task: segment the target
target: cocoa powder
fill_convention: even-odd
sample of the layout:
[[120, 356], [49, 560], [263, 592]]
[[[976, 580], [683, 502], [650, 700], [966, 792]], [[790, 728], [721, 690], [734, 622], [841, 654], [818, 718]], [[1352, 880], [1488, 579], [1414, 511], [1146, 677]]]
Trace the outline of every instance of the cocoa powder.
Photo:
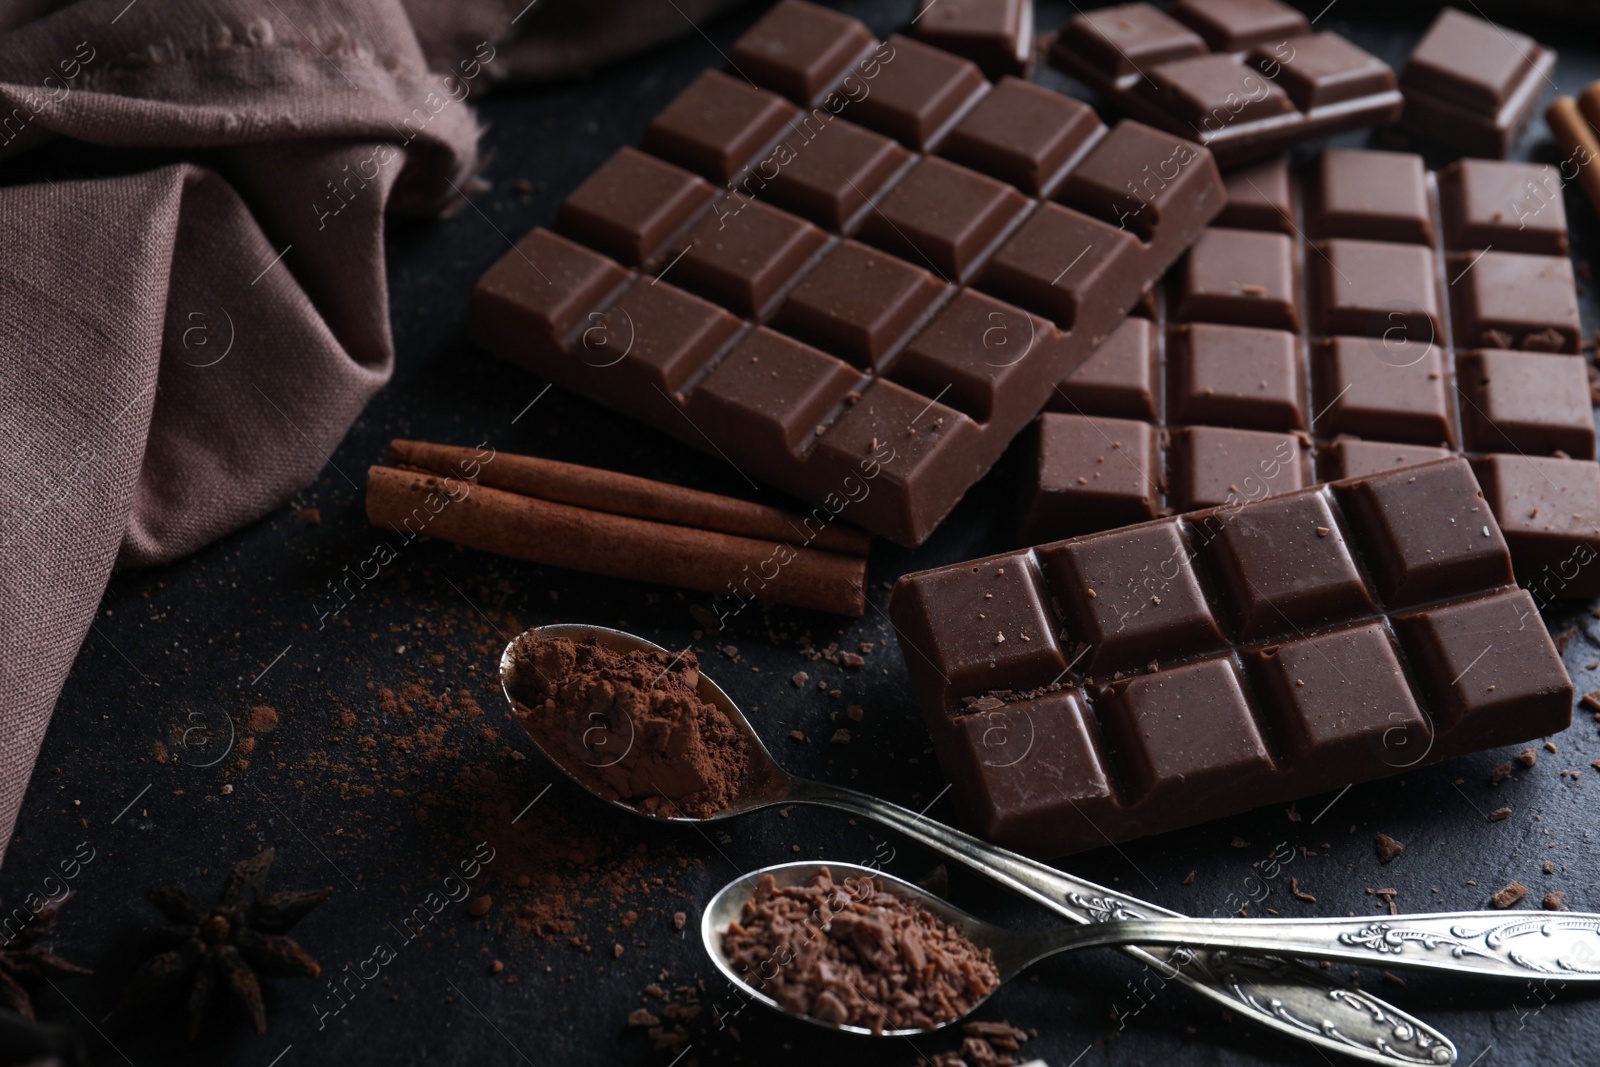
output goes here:
[[578, 781], [606, 800], [627, 802], [643, 814], [703, 818], [725, 809], [752, 776], [749, 739], [719, 709], [699, 696], [699, 666], [693, 652], [617, 651], [595, 641], [525, 636], [514, 648], [508, 688], [517, 704], [514, 716], [540, 748]]

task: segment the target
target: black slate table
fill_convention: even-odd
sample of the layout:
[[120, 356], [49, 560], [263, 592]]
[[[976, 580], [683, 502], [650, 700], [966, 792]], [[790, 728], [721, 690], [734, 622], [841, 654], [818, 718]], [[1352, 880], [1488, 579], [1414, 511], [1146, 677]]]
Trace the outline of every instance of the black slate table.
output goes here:
[[[96, 1064], [619, 1064], [832, 1062], [902, 1064], [957, 1046], [957, 1036], [877, 1043], [827, 1033], [750, 1008], [719, 1025], [711, 1003], [734, 1006], [692, 934], [699, 904], [726, 881], [754, 867], [804, 857], [881, 862], [903, 877], [945, 879], [955, 901], [999, 920], [1038, 925], [1041, 914], [863, 823], [822, 811], [763, 812], [704, 832], [650, 825], [596, 804], [546, 766], [492, 698], [493, 648], [517, 626], [572, 620], [623, 626], [669, 646], [693, 645], [791, 770], [856, 785], [940, 819], [954, 819], [882, 608], [896, 575], [1013, 546], [1020, 463], [1015, 448], [918, 551], [877, 544], [870, 565], [872, 607], [855, 623], [779, 608], [745, 611], [727, 634], [694, 636], [693, 598], [671, 591], [503, 560], [433, 542], [412, 545], [330, 612], [329, 586], [371, 555], [375, 536], [362, 513], [363, 474], [397, 435], [541, 454], [786, 505], [724, 464], [488, 357], [464, 340], [466, 298], [475, 278], [620, 145], [637, 143], [647, 120], [756, 18], [748, 8], [583, 81], [497, 95], [481, 103], [493, 189], [444, 222], [394, 222], [387, 243], [398, 370], [312, 484], [289, 506], [171, 567], [115, 575], [56, 709], [0, 879], [0, 899], [19, 901], [71, 856], [88, 854], [51, 945], [98, 974], [59, 982], [38, 997], [44, 1018], [83, 1034]], [[1600, 910], [1595, 814], [1600, 805], [1600, 728], [1581, 706], [1556, 749], [1495, 787], [1490, 771], [1515, 753], [1490, 753], [1072, 858], [1065, 867], [1190, 914], [1382, 914], [1385, 888], [1403, 911], [1477, 908], [1513, 878], [1531, 888], [1524, 910], [1555, 889], [1576, 909]], [[333, 884], [335, 895], [295, 931], [324, 967], [324, 980], [269, 982], [270, 1034], [258, 1036], [225, 1004], [192, 1044], [174, 1015], [102, 1037], [96, 1027], [144, 953], [143, 930], [157, 919], [141, 890], [170, 882], [210, 894], [233, 862], [270, 845], [279, 851], [272, 883], [288, 889]], [[1240, 1024], [1176, 987], [1160, 988], [1122, 955], [1101, 950], [1047, 962], [1002, 991], [979, 1014], [1037, 1031], [1023, 1051], [1058, 1067], [1153, 1063], [1297, 1064], [1322, 1062], [1317, 1053]], [[1359, 980], [1452, 1034], [1466, 1064], [1591, 1063], [1600, 1044], [1600, 1003], [1549, 984], [1464, 985], [1363, 971]], [[1398, 67], [1436, 7], [1342, 1], [1320, 17]], [[527, 895], [516, 876], [552, 864], [582, 897], [572, 929], [547, 939], [517, 925]], [[663, 1007], [644, 987], [703, 983], [684, 1047], [658, 1049], [625, 1019], [638, 1006]], [[1500, 18], [1561, 50], [1553, 81], [1568, 94], [1600, 75], [1600, 50], [1587, 33], [1499, 11]], [[1600, 619], [1575, 603], [1546, 615], [1553, 633], [1573, 628], [1564, 658], [1580, 693], [1600, 687]], [[495, 851], [466, 889], [494, 898], [482, 919], [455, 902], [425, 923], [405, 919], [481, 842]], [[906, 0], [847, 3], [882, 36], [910, 19]], [[876, 645], [859, 671], [802, 657], [802, 637], [817, 647]], [[1600, 232], [1592, 208], [1568, 190], [1578, 260], [1593, 255]], [[826, 744], [847, 704], [866, 709], [848, 747]], [[1518, 156], [1553, 161], [1556, 149], [1537, 120]], [[1372, 843], [1379, 831], [1405, 842], [1401, 857], [1380, 867]], [[1075, 5], [1043, 2], [1040, 27], [1059, 26]], [[252, 707], [275, 708], [277, 728], [252, 731]], [[363, 973], [336, 1001], [323, 981]], [[1600, 300], [1583, 293], [1584, 325], [1593, 332]], [[1070, 93], [1083, 91], [1048, 70], [1039, 78]]]

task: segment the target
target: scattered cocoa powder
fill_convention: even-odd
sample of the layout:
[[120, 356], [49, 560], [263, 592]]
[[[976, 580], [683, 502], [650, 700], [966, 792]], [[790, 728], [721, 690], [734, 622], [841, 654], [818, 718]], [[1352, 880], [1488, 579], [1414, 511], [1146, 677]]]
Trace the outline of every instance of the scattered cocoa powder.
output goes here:
[[[962, 932], [919, 904], [884, 890], [879, 880], [862, 876], [836, 883], [825, 866], [807, 884], [781, 887], [766, 874], [723, 937], [724, 952], [735, 969], [748, 976], [750, 986], [770, 996], [785, 1010], [835, 1025], [854, 1025], [875, 1031], [929, 1028], [966, 1014], [996, 988], [1000, 980], [988, 949], [979, 950]], [[788, 961], [766, 978], [774, 960]]]
[[273, 707], [263, 705], [253, 707], [247, 710], [244, 725], [248, 733], [257, 734], [270, 732], [277, 727], [279, 720], [277, 712]]
[[748, 738], [717, 708], [700, 697], [698, 661], [692, 652], [617, 651], [593, 641], [528, 637], [514, 648], [508, 687], [519, 705], [513, 714], [539, 747], [578, 781], [605, 799], [629, 803], [644, 814], [704, 818], [725, 809], [753, 775]]

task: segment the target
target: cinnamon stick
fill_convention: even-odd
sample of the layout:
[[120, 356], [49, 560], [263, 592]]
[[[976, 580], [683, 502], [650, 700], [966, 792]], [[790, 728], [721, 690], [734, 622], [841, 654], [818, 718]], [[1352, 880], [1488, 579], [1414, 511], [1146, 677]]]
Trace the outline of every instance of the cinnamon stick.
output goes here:
[[1559, 97], [1547, 107], [1545, 118], [1562, 152], [1560, 179], [1564, 182], [1576, 177], [1594, 209], [1600, 213], [1600, 133], [1600, 81], [1589, 86], [1576, 101], [1571, 97]]
[[459, 477], [377, 466], [369, 469], [366, 504], [369, 520], [409, 538], [419, 534], [502, 555], [609, 576], [667, 584], [744, 599], [750, 597], [849, 616], [860, 616], [864, 610], [865, 558], [621, 515], [505, 491]]
[[831, 524], [807, 523], [792, 513], [738, 499], [615, 472], [536, 457], [497, 453], [487, 462], [477, 449], [398, 439], [390, 442], [390, 462], [439, 474], [458, 474], [470, 464], [478, 469], [474, 479], [481, 485], [599, 511], [812, 548], [865, 556], [870, 549], [870, 535], [856, 528]]

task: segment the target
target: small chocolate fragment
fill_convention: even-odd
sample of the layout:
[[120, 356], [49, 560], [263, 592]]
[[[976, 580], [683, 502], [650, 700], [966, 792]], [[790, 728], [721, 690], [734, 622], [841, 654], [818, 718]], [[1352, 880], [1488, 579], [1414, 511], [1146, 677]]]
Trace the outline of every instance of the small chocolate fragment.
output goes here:
[[1387, 864], [1400, 855], [1404, 850], [1404, 845], [1397, 840], [1385, 834], [1379, 833], [1375, 840], [1375, 850], [1380, 863]]
[[1528, 893], [1529, 889], [1516, 881], [1512, 881], [1491, 896], [1490, 901], [1491, 906], [1497, 909], [1506, 909], [1519, 902]]
[[1403, 125], [1472, 155], [1504, 159], [1536, 110], [1557, 56], [1529, 37], [1448, 6], [1441, 10], [1412, 53], [1399, 81], [1405, 100]]

